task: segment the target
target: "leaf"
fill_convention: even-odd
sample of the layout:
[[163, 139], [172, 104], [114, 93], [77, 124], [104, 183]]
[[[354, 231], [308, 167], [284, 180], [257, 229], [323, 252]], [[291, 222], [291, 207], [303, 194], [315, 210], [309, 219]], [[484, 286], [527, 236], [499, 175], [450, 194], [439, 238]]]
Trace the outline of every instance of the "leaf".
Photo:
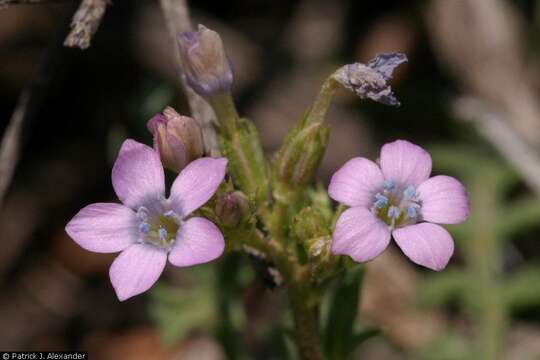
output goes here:
[[172, 344], [183, 339], [189, 331], [195, 328], [210, 330], [216, 322], [215, 306], [212, 300], [213, 298], [210, 287], [206, 287], [190, 289], [177, 289], [164, 284], [158, 284], [154, 290], [150, 294], [151, 298], [149, 307], [150, 315], [156, 323], [166, 344]]
[[241, 358], [242, 353], [240, 330], [243, 324], [243, 319], [240, 318], [241, 310], [241, 305], [237, 295], [241, 293], [241, 285], [239, 279], [242, 268], [241, 257], [239, 254], [231, 254], [217, 264], [216, 273], [217, 271], [216, 296], [219, 310], [218, 314], [217, 335], [223, 346], [228, 358], [233, 359]]
[[149, 309], [150, 315], [156, 323], [165, 343], [171, 344], [182, 339], [191, 330], [196, 328], [210, 331], [216, 322], [216, 306], [213, 294], [213, 281], [210, 267], [186, 270], [194, 285], [190, 288], [178, 288], [167, 285], [163, 283], [159, 283], [151, 290]]
[[424, 282], [417, 296], [419, 303], [424, 306], [433, 307], [444, 305], [452, 301], [462, 298], [465, 294], [467, 281], [467, 276], [464, 272], [457, 270], [447, 270], [445, 271], [428, 277]]
[[372, 338], [381, 334], [381, 330], [376, 328], [367, 328], [360, 332], [355, 334], [352, 338], [351, 347], [351, 351], [352, 351], [364, 342]]
[[502, 291], [501, 292], [507, 305], [513, 310], [529, 307], [540, 307], [540, 264], [534, 264], [518, 271], [504, 282]]
[[438, 338], [430, 345], [420, 350], [421, 351], [412, 358], [422, 360], [444, 360], [467, 359], [473, 358], [471, 355], [472, 351], [470, 342], [459, 334], [452, 332], [450, 332]]
[[335, 286], [330, 295], [330, 302], [329, 309], [324, 326], [324, 336], [323, 338], [325, 351], [328, 359], [345, 359], [355, 347], [355, 336], [353, 332], [358, 310], [360, 294], [359, 293], [365, 270], [364, 265], [357, 265], [343, 274], [336, 282]]
[[533, 226], [540, 224], [540, 204], [536, 198], [524, 198], [526, 199], [515, 200], [512, 204], [507, 206], [502, 212], [506, 216], [501, 216], [496, 224], [497, 230], [501, 238], [508, 239], [513, 235]]

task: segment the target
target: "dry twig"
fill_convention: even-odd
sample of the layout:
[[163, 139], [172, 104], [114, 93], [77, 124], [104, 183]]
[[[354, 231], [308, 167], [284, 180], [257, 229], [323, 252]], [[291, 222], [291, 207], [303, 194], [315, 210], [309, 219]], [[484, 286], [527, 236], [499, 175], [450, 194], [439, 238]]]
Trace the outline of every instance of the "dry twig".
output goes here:
[[520, 137], [520, 135], [510, 126], [508, 121], [499, 113], [490, 108], [480, 100], [470, 97], [464, 97], [455, 102], [454, 109], [458, 116], [462, 118], [473, 122], [480, 134], [492, 143], [495, 147], [516, 169], [523, 177], [525, 181], [540, 198], [540, 155]]
[[462, 84], [472, 93], [493, 109], [504, 114], [504, 118], [524, 141], [540, 149], [540, 107], [527, 73], [523, 37], [520, 33], [520, 17], [509, 2], [498, 0], [465, 0], [459, 1], [433, 0], [428, 8], [426, 19], [431, 31], [432, 42], [442, 61], [447, 64]]
[[31, 93], [30, 89], [25, 89], [19, 99], [18, 103], [2, 138], [0, 150], [0, 206], [13, 176], [19, 156], [21, 131], [28, 108]]
[[98, 28], [105, 12], [109, 0], [83, 0], [73, 17], [71, 25], [72, 29], [65, 40], [64, 45], [68, 47], [78, 47], [82, 49], [87, 49], [90, 45], [91, 40]]
[[1, 9], [10, 5], [26, 5], [43, 4], [54, 3], [67, 2], [70, 0], [0, 0], [0, 9]]
[[40, 64], [34, 77], [29, 85], [23, 89], [2, 138], [0, 146], [0, 207], [11, 182], [19, 159], [19, 154], [21, 146], [21, 134], [25, 124], [34, 114], [36, 110], [40, 105], [46, 93], [45, 90], [56, 66], [58, 46], [54, 42], [46, 52], [43, 59]]

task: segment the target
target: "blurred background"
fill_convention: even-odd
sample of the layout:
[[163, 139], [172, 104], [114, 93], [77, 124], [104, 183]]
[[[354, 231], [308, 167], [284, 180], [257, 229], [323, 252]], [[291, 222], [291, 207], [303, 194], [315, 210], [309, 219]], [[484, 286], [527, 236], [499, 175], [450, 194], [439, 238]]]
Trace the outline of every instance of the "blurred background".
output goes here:
[[[376, 330], [356, 349], [355, 359], [540, 359], [540, 29], [540, 1], [530, 0], [427, 0], [409, 1], [235, 0], [220, 2], [202, 0], [190, 3], [193, 21], [219, 31], [235, 70], [235, 96], [240, 112], [256, 122], [269, 156], [316, 95], [323, 80], [341, 64], [368, 60], [381, 52], [405, 52], [410, 61], [397, 69], [392, 85], [403, 106], [394, 109], [362, 100], [341, 91], [328, 117], [333, 131], [319, 177], [325, 187], [331, 174], [352, 156], [377, 157], [380, 146], [399, 137], [428, 148], [434, 158], [434, 172], [455, 175], [469, 187], [473, 212], [466, 224], [448, 226], [456, 241], [456, 252], [445, 272], [433, 273], [408, 262], [395, 246], [368, 265], [359, 302], [358, 326]], [[166, 274], [150, 292], [120, 304], [108, 279], [108, 268], [115, 255], [89, 253], [80, 248], [64, 233], [64, 226], [86, 203], [115, 201], [109, 174], [120, 144], [127, 136], [151, 144], [145, 121], [169, 104], [186, 113], [188, 109], [177, 80], [174, 49], [158, 1], [112, 1], [88, 50], [62, 47], [78, 3], [70, 0], [0, 7], [0, 129], [5, 134], [13, 129], [12, 114], [21, 102], [28, 106], [20, 131], [20, 159], [2, 158], [0, 173], [0, 350], [86, 350], [92, 359], [287, 359], [290, 322], [283, 289], [269, 289], [243, 254], [233, 254], [211, 265], [187, 269], [167, 268]], [[16, 168], [12, 182], [6, 180], [13, 164]]]

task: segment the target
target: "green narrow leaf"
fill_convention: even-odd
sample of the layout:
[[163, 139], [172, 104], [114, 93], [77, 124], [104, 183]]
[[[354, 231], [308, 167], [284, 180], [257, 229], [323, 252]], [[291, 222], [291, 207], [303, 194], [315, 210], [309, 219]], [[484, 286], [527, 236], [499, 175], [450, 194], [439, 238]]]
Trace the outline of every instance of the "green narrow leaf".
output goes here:
[[354, 325], [357, 317], [360, 294], [360, 288], [365, 270], [365, 266], [358, 265], [345, 272], [337, 281], [335, 287], [330, 295], [330, 308], [324, 326], [324, 335], [323, 340], [327, 358], [331, 360], [341, 360], [346, 358], [354, 348], [355, 342], [355, 335], [353, 335]]
[[463, 271], [455, 270], [446, 270], [446, 271], [427, 277], [423, 283], [417, 295], [418, 301], [422, 306], [434, 307], [446, 304], [457, 299], [462, 299], [465, 293], [467, 284], [467, 276]]
[[536, 198], [527, 198], [514, 201], [511, 205], [507, 206], [503, 212], [504, 214], [496, 224], [499, 233], [501, 238], [509, 240], [511, 235], [516, 235], [516, 233], [532, 226], [540, 224], [540, 204]]
[[351, 346], [351, 350], [349, 351], [352, 351], [364, 342], [369, 339], [379, 335], [381, 334], [381, 330], [376, 328], [368, 328], [356, 334], [352, 337]]
[[506, 303], [512, 310], [516, 310], [520, 308], [533, 307], [538, 307], [540, 303], [540, 264], [534, 264], [518, 271], [505, 281], [502, 293]]

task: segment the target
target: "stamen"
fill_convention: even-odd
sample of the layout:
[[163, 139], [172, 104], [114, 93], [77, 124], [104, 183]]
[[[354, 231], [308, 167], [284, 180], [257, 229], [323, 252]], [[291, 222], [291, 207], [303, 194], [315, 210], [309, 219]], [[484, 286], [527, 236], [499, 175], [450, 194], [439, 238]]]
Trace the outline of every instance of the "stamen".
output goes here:
[[395, 185], [395, 182], [393, 180], [389, 179], [384, 181], [383, 186], [385, 190], [390, 190], [394, 189]]
[[150, 231], [150, 226], [149, 224], [145, 222], [141, 222], [139, 225], [139, 231], [144, 234], [147, 235]]
[[167, 240], [168, 236], [168, 233], [166, 229], [162, 228], [161, 227], [158, 231], [158, 233], [160, 240], [164, 241]]
[[413, 199], [417, 197], [417, 193], [415, 188], [412, 186], [408, 186], [404, 191], [403, 193], [405, 200], [409, 200]]
[[383, 208], [387, 205], [389, 200], [388, 197], [385, 196], [379, 193], [378, 192], [375, 196], [376, 200], [374, 204], [376, 208], [380, 208], [379, 209]]
[[388, 209], [387, 215], [389, 218], [393, 218], [395, 219], [399, 218], [400, 214], [401, 214], [401, 210], [399, 207], [391, 205]]
[[407, 208], [407, 215], [409, 219], [416, 218], [416, 217], [418, 214], [418, 210], [417, 206], [411, 205], [410, 204]]

